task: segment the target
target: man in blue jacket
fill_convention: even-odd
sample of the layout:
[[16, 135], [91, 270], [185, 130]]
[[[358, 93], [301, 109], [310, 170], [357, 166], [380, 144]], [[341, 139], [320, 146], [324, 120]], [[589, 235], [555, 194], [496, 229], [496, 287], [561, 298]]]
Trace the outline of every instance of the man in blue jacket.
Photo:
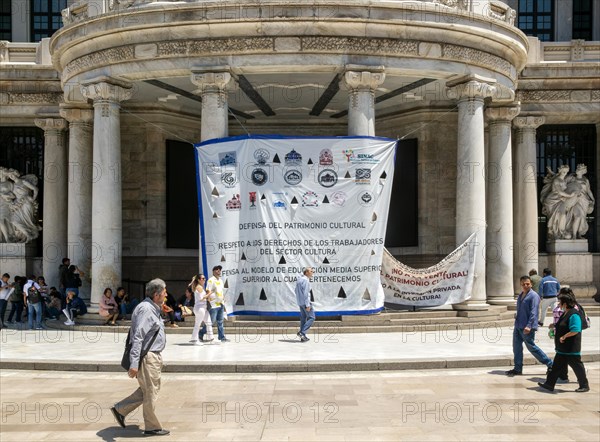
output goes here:
[[540, 300], [539, 295], [531, 289], [532, 284], [529, 276], [522, 276], [520, 280], [522, 291], [517, 300], [517, 312], [515, 318], [513, 337], [514, 368], [506, 372], [507, 376], [521, 375], [523, 367], [523, 342], [531, 354], [541, 363], [547, 366], [549, 370], [552, 368], [552, 361], [539, 347], [535, 345], [535, 333], [538, 327], [538, 312]]
[[557, 296], [560, 290], [560, 283], [556, 278], [552, 276], [552, 271], [548, 267], [543, 270], [544, 277], [540, 280], [540, 289], [539, 296], [541, 297], [540, 306], [540, 314], [539, 325], [543, 326], [548, 307], [553, 306], [557, 300]]

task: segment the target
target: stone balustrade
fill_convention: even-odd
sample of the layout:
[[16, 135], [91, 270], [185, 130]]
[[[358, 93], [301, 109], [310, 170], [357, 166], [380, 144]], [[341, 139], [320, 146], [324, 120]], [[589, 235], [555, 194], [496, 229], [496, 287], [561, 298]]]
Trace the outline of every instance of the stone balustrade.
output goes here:
[[28, 64], [51, 65], [51, 60], [49, 50], [48, 39], [44, 39], [38, 43], [15, 43], [7, 41], [0, 41], [0, 64]]
[[543, 42], [535, 37], [529, 37], [530, 49], [528, 56], [528, 64], [552, 63], [561, 62], [591, 62], [596, 63], [600, 61], [600, 42], [596, 41], [575, 40], [564, 42]]

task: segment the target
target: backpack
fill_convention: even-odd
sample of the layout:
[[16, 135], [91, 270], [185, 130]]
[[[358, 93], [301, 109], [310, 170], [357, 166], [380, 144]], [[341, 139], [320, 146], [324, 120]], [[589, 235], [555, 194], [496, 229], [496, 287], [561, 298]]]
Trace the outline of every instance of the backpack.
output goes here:
[[27, 301], [30, 303], [34, 303], [32, 304], [38, 303], [41, 301], [41, 297], [40, 293], [37, 288], [33, 285], [31, 285], [28, 290], [27, 293]]
[[590, 327], [591, 326], [591, 322], [584, 309], [579, 303], [576, 303], [577, 311], [580, 317], [582, 330], [584, 330]]

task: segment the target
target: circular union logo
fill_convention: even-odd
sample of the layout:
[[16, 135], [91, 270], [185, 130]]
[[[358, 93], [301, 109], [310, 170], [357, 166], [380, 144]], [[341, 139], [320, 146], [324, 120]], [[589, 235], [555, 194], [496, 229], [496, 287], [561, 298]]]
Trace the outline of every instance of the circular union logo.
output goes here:
[[269, 151], [263, 148], [258, 148], [254, 153], [254, 157], [259, 164], [266, 164], [266, 163], [270, 156]]
[[237, 182], [237, 180], [236, 176], [234, 172], [223, 172], [221, 176], [221, 181], [226, 187], [231, 188], [235, 186]]
[[266, 171], [261, 168], [257, 168], [252, 171], [251, 177], [252, 181], [255, 185], [261, 186], [263, 185], [267, 182], [268, 178], [268, 175]]
[[302, 180], [302, 174], [300, 170], [292, 169], [287, 171], [284, 175], [284, 180], [290, 185], [298, 185]]
[[338, 175], [334, 170], [330, 169], [324, 169], [319, 173], [318, 177], [318, 181], [320, 185], [327, 188], [332, 187], [337, 183], [338, 179]]
[[374, 202], [374, 198], [371, 192], [365, 191], [361, 192], [358, 196], [358, 201], [360, 205], [365, 206], [371, 206]]
[[341, 191], [340, 191], [332, 193], [331, 198], [330, 198], [332, 203], [338, 206], [344, 206], [347, 197], [345, 193]]

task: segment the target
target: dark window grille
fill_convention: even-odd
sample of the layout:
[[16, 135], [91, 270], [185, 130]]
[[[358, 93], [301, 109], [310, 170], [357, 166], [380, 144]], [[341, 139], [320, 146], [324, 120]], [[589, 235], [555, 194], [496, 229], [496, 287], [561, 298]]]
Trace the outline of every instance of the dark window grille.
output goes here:
[[44, 38], [52, 36], [54, 32], [55, 32], [62, 27], [62, 20], [61, 11], [67, 7], [67, 0], [31, 0], [31, 38], [33, 42], [37, 42]]
[[591, 41], [592, 39], [592, 0], [573, 0], [573, 16], [572, 27], [573, 25], [572, 36], [573, 39], [581, 39]]
[[[543, 179], [547, 172], [546, 168], [550, 167], [555, 174], [559, 166], [566, 164], [570, 169], [569, 173], [574, 173], [578, 164], [582, 163], [586, 164], [588, 171], [586, 175], [589, 181], [593, 193], [595, 192], [597, 179], [596, 172], [597, 168], [596, 135], [595, 125], [544, 125], [537, 129], [537, 159], [538, 181], [538, 196], [544, 186]], [[598, 233], [596, 230], [595, 221], [598, 211], [598, 198], [596, 198], [596, 206], [593, 211], [587, 218], [589, 229], [586, 235], [590, 252], [596, 252], [596, 238]], [[545, 253], [547, 236], [547, 219], [542, 213], [542, 203], [538, 201], [539, 227], [539, 250]]]
[[0, 4], [0, 40], [12, 41], [12, 28], [11, 5], [11, 1], [2, 1]]
[[538, 37], [542, 41], [554, 41], [554, 0], [519, 0], [518, 13], [518, 26], [526, 35]]
[[[44, 133], [41, 129], [34, 127], [0, 127], [0, 166], [15, 169], [19, 171], [21, 175], [32, 174], [38, 177], [38, 216], [40, 223], [43, 218], [43, 165]], [[43, 231], [37, 239], [37, 256], [41, 256], [42, 249], [42, 237]]]

